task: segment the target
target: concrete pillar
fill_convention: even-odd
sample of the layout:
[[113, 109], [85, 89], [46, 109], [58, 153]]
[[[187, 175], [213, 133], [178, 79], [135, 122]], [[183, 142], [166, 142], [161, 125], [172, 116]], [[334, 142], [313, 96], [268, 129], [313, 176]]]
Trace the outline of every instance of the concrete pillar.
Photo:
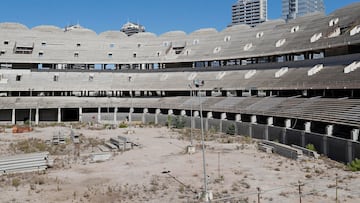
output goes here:
[[359, 129], [353, 129], [351, 132], [351, 139], [354, 141], [359, 141]]
[[35, 125], [39, 125], [39, 108], [36, 108], [35, 111]]
[[285, 122], [285, 128], [289, 128], [287, 129], [291, 128], [291, 119], [286, 119]]
[[237, 122], [241, 122], [241, 115], [240, 114], [236, 114], [235, 117], [235, 121]]
[[305, 122], [304, 126], [305, 132], [310, 133], [311, 131], [311, 122]]
[[180, 115], [182, 116], [186, 116], [186, 110], [181, 110]]
[[101, 120], [101, 107], [98, 107], [97, 121], [100, 122]]
[[305, 137], [305, 133], [307, 132], [303, 131], [301, 133], [301, 146], [304, 147], [306, 146]]
[[168, 115], [173, 115], [174, 114], [172, 109], [169, 109], [168, 111]]
[[257, 122], [257, 120], [256, 115], [252, 115], [251, 118], [251, 122], [252, 124], [256, 124]]
[[117, 117], [118, 107], [114, 107], [114, 122], [116, 125], [117, 121]]
[[129, 111], [128, 117], [129, 119], [130, 124], [132, 121], [132, 115], [134, 112], [134, 108], [130, 108]]
[[145, 125], [146, 121], [146, 115], [148, 112], [148, 108], [144, 108], [143, 111], [142, 119], [142, 123], [144, 123]]
[[200, 115], [199, 111], [194, 111], [193, 113], [193, 117], [200, 117]]
[[160, 109], [156, 109], [155, 112], [155, 124], [158, 124], [158, 116], [161, 112], [161, 110]]
[[274, 119], [272, 118], [274, 117], [268, 117], [267, 120], [267, 126], [273, 126]]
[[353, 156], [353, 141], [349, 140], [347, 142], [347, 163], [351, 163], [349, 162], [353, 161], [354, 157]]
[[209, 119], [213, 118], [213, 116], [212, 112], [208, 112], [207, 115], [208, 120]]
[[323, 136], [322, 145], [322, 150], [324, 155], [327, 156], [328, 154], [328, 146], [327, 148], [328, 144], [327, 141], [328, 137], [327, 136]]
[[326, 135], [328, 136], [332, 136], [333, 134], [333, 125], [327, 125], [326, 128]]
[[281, 143], [286, 144], [286, 129], [288, 128], [283, 128], [282, 133], [282, 138]]
[[83, 116], [82, 107], [79, 107], [79, 122], [83, 122]]
[[221, 113], [221, 120], [226, 120], [227, 118], [227, 117], [226, 113]]
[[16, 109], [12, 109], [12, 121], [11, 121], [14, 126], [16, 123]]
[[264, 138], [265, 140], [269, 140], [269, 132], [268, 134], [269, 130], [269, 125], [266, 125], [265, 128], [264, 134]]
[[58, 108], [58, 117], [57, 122], [60, 123], [61, 123], [62, 118], [61, 117], [61, 108]]

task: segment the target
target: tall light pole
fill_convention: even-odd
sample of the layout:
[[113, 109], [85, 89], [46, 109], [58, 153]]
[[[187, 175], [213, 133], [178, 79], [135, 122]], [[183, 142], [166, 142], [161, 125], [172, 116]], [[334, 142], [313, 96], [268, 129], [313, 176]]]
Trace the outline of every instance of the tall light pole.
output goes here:
[[128, 79], [130, 86], [130, 91], [131, 105], [129, 115], [129, 131], [131, 134], [132, 120], [133, 104], [133, 95], [132, 80], [133, 80], [131, 74], [128, 78]]
[[189, 84], [190, 92], [190, 99], [191, 103], [190, 112], [190, 125], [191, 123], [190, 132], [190, 146], [193, 146], [193, 100], [192, 102], [193, 96], [193, 88], [192, 84]]
[[[203, 193], [206, 203], [209, 199], [209, 197], [207, 185], [208, 185], [206, 172], [206, 168], [205, 149], [205, 144], [204, 135], [203, 116], [202, 110], [201, 93], [199, 89], [198, 91], [199, 103], [200, 107], [200, 111], [201, 129], [202, 149], [203, 165], [204, 183], [204, 189]], [[205, 85], [204, 80], [197, 80], [199, 79], [193, 81], [193, 82], [196, 88], [199, 88]]]

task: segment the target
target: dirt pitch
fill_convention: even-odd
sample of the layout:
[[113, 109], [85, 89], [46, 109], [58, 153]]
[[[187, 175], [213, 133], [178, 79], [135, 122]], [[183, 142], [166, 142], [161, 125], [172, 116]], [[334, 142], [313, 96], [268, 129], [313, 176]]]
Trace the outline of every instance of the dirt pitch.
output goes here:
[[[0, 202], [106, 202], [202, 202], [198, 198], [203, 186], [203, 173], [202, 156], [199, 139], [194, 141], [198, 151], [194, 154], [185, 154], [185, 148], [189, 145], [188, 130], [173, 130], [162, 127], [147, 126], [134, 128], [135, 134], [124, 134], [128, 129], [92, 129], [85, 127], [73, 130], [77, 133], [81, 134], [80, 157], [73, 156], [75, 148], [68, 138], [67, 145], [54, 151], [55, 166], [44, 173], [34, 173], [7, 175], [0, 176]], [[338, 202], [360, 203], [360, 173], [347, 171], [345, 166], [325, 158], [317, 159], [308, 158], [301, 160], [292, 160], [273, 154], [267, 154], [257, 150], [256, 141], [249, 138], [235, 137], [228, 138], [220, 134], [208, 135], [206, 145], [206, 172], [208, 176], [208, 188], [213, 192], [214, 202], [257, 202], [259, 189], [261, 202], [299, 202], [299, 180], [301, 184], [302, 202], [335, 202], [337, 188]], [[69, 138], [70, 132], [70, 127], [51, 126], [51, 127], [36, 128], [33, 132], [21, 134], [12, 134], [9, 128], [0, 134], [0, 155], [7, 155], [21, 152], [16, 143], [33, 138], [43, 141], [51, 139], [53, 134], [61, 132]], [[141, 145], [125, 152], [112, 152], [113, 156], [109, 161], [91, 163], [88, 155], [99, 150], [96, 145], [119, 135], [125, 136]], [[199, 132], [195, 131], [195, 138], [199, 138]], [[336, 187], [336, 173], [338, 182]]]

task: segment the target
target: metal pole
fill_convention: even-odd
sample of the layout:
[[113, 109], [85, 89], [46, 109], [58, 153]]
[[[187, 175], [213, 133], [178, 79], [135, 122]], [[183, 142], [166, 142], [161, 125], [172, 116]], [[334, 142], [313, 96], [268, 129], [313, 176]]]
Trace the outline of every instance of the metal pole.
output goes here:
[[299, 202], [302, 203], [302, 201], [301, 194], [302, 196], [301, 187], [301, 183], [299, 179], [298, 183], [298, 187], [299, 197]]
[[193, 111], [192, 113], [193, 109], [193, 100], [192, 102], [193, 96], [193, 92], [191, 84], [190, 86], [189, 84], [190, 88], [190, 95], [191, 105], [190, 116], [191, 120], [190, 118], [191, 125], [190, 132], [190, 143], [192, 147], [193, 145]]
[[261, 191], [259, 187], [257, 187], [258, 193], [258, 203], [260, 203], [260, 195]]
[[[32, 111], [31, 104], [30, 102], [30, 106], [29, 119], [29, 127], [31, 130], [31, 125], [32, 117], [31, 119], [32, 115]], [[30, 93], [30, 97], [32, 97], [32, 89], [31, 88], [29, 89]]]
[[336, 172], [336, 188], [335, 186], [336, 190], [336, 203], [338, 203], [338, 175]]
[[207, 183], [206, 167], [205, 152], [205, 148], [204, 133], [203, 120], [202, 109], [201, 94], [199, 89], [198, 93], [199, 95], [200, 111], [201, 127], [201, 131], [202, 147], [203, 164], [204, 181], [204, 188], [205, 198], [208, 192]]

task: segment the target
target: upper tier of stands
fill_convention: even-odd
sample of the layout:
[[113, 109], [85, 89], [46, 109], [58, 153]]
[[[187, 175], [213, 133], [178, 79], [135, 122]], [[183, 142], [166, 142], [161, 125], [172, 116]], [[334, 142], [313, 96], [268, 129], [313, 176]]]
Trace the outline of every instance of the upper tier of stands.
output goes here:
[[355, 3], [338, 10], [326, 16], [319, 14], [308, 15], [286, 23], [282, 20], [268, 21], [254, 28], [243, 25], [236, 25], [219, 32], [213, 29], [202, 29], [189, 34], [179, 31], [173, 31], [157, 36], [151, 33], [141, 33], [128, 37], [119, 31], [109, 31], [99, 34], [91, 30], [83, 28], [66, 31], [57, 27], [42, 25], [30, 29], [19, 23], [0, 23], [0, 63], [81, 64], [136, 64], [169, 63], [222, 60], [229, 59], [241, 59], [291, 54], [321, 50], [331, 47], [338, 47], [348, 45], [359, 44], [360, 40], [360, 3]]

